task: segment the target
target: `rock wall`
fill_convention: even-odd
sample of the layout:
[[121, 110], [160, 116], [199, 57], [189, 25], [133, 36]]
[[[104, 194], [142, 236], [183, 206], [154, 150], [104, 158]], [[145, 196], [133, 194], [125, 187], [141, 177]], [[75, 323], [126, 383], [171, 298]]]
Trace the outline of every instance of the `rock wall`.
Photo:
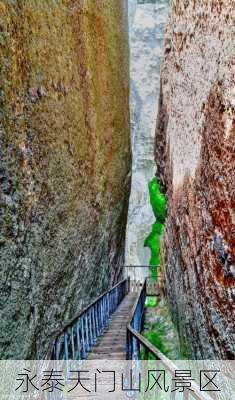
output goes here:
[[128, 51], [126, 2], [113, 0], [82, 1], [46, 0], [19, 1], [15, 2], [3, 0], [0, 4], [0, 119], [0, 180], [1, 186], [0, 233], [0, 357], [19, 359], [44, 356], [50, 339], [58, 328], [92, 298], [99, 294], [120, 277], [120, 267], [123, 263], [125, 230], [129, 187], [128, 175], [130, 168], [128, 85]]
[[161, 75], [162, 90], [156, 138], [156, 159], [158, 167], [158, 176], [168, 196], [168, 215], [164, 245], [165, 256], [166, 288], [173, 315], [179, 330], [182, 348], [188, 357], [201, 358], [235, 358], [234, 333], [235, 265], [235, 244], [234, 240], [235, 228], [234, 206], [235, 190], [235, 161], [234, 157], [235, 139], [234, 116], [235, 96], [234, 79], [235, 75], [234, 58], [234, 39], [232, 35], [232, 1], [174, 0], [165, 41], [165, 52]]
[[[130, 83], [131, 87], [130, 96], [132, 151], [133, 155], [131, 195], [129, 206], [125, 261], [126, 265], [149, 266], [150, 254], [150, 250], [144, 247], [144, 241], [151, 230], [151, 225], [155, 221], [149, 199], [148, 187], [148, 183], [154, 175], [156, 167], [154, 159], [154, 144], [156, 121], [157, 114], [156, 105], [159, 94], [160, 80], [160, 66], [165, 26], [167, 20], [169, 3], [168, 0], [145, 1], [144, 4], [136, 4], [136, 0], [131, 0], [129, 12], [130, 42]], [[139, 268], [134, 270], [129, 271], [137, 279], [142, 278], [148, 274], [148, 269]]]

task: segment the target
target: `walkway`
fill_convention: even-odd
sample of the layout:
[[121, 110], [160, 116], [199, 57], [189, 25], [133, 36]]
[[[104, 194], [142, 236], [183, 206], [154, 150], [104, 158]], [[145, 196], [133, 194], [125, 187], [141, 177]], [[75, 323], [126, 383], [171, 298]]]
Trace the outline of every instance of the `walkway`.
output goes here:
[[137, 297], [137, 293], [128, 293], [123, 300], [117, 309], [113, 314], [110, 320], [108, 327], [102, 336], [98, 339], [96, 344], [89, 356], [88, 359], [91, 360], [97, 359], [101, 360], [105, 359], [120, 360], [126, 360], [126, 339], [127, 331], [126, 329], [129, 317], [134, 304]]
[[[49, 354], [46, 360], [100, 360], [107, 364], [107, 360], [110, 360], [109, 365], [116, 360], [140, 360], [142, 351], [146, 360], [160, 360], [162, 366], [172, 378], [170, 397], [171, 400], [187, 400], [191, 399], [200, 400], [213, 400], [206, 393], [202, 393], [196, 383], [192, 382], [191, 387], [193, 391], [176, 392], [175, 387], [175, 373], [177, 366], [145, 338], [141, 333], [141, 329], [143, 322], [147, 292], [147, 281], [140, 287], [136, 287], [136, 282], [132, 282], [128, 279], [125, 279], [103, 294], [71, 320], [58, 335], [54, 341]], [[113, 387], [113, 378], [109, 376], [104, 381], [102, 387], [103, 391], [98, 397], [95, 391], [95, 398], [92, 391], [88, 393], [80, 387], [74, 392], [72, 398], [84, 398], [102, 400], [110, 399], [110, 386]], [[119, 400], [126, 399], [126, 391], [123, 391], [119, 384], [116, 389], [114, 398]], [[43, 391], [41, 399], [48, 400], [47, 393]], [[66, 374], [70, 374], [69, 365], [66, 361]], [[120, 368], [125, 367], [127, 363], [119, 363]]]

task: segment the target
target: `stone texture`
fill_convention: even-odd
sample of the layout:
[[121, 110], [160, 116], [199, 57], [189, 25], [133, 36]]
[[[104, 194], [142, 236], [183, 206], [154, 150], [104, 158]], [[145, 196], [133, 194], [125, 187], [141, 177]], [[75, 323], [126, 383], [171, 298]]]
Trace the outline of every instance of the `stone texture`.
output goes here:
[[[163, 37], [168, 14], [168, 0], [157, 0], [153, 2], [148, 1], [144, 4], [138, 4], [132, 0], [130, 3], [129, 16], [130, 38], [130, 69], [131, 87], [130, 98], [131, 120], [132, 151], [133, 155], [131, 195], [129, 206], [125, 261], [126, 265], [148, 265], [150, 258], [150, 250], [144, 247], [144, 241], [151, 230], [151, 226], [154, 222], [154, 217], [149, 200], [148, 187], [148, 182], [154, 177], [156, 166], [154, 160], [154, 144], [156, 120], [157, 114], [156, 105], [159, 94], [160, 80], [160, 63], [162, 52]], [[132, 270], [136, 272], [134, 278], [138, 279], [148, 275], [148, 269], [139, 269]]]
[[235, 161], [234, 157], [235, 141], [234, 114], [235, 96], [234, 79], [235, 75], [234, 62], [234, 40], [232, 29], [232, 1], [186, 1], [178, 0], [173, 2], [172, 10], [165, 41], [165, 54], [161, 72], [162, 91], [156, 137], [156, 159], [158, 167], [158, 176], [168, 196], [168, 216], [164, 243], [166, 283], [166, 288], [174, 319], [178, 327], [182, 349], [187, 356], [197, 358], [234, 358], [235, 354], [234, 336], [235, 262], [235, 220], [234, 215], [235, 181]]
[[137, 0], [128, 0], [128, 24], [130, 34], [131, 32], [131, 31], [134, 20], [137, 7]]
[[1, 190], [0, 229], [0, 357], [20, 359], [44, 356], [49, 342], [57, 329], [86, 303], [104, 290], [119, 277], [124, 254], [124, 242], [129, 184], [128, 174], [130, 169], [128, 86], [128, 54], [126, 2], [113, 0], [95, 1], [32, 0], [28, 1], [0, 1], [0, 80], [1, 84], [0, 95], [0, 150], [1, 154], [0, 175]]

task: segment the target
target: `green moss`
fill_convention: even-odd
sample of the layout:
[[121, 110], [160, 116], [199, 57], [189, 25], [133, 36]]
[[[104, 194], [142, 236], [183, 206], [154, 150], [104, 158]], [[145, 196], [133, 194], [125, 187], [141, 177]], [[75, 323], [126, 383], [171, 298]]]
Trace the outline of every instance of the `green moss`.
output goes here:
[[[157, 324], [157, 326], [151, 326], [151, 330], [148, 331], [143, 333], [144, 337], [162, 353], [166, 356], [170, 356], [171, 354], [171, 348], [167, 343], [165, 339], [167, 333], [166, 330], [165, 326], [161, 324]], [[142, 351], [141, 355], [141, 359], [146, 359], [146, 357], [144, 353], [144, 351]], [[148, 358], [149, 360], [153, 360], [155, 358], [150, 354], [149, 353]]]
[[165, 195], [161, 192], [159, 183], [156, 178], [155, 176], [149, 183], [149, 188], [150, 202], [156, 219], [160, 222], [164, 223], [165, 221], [167, 210], [167, 204]]
[[156, 266], [160, 265], [160, 238], [164, 230], [164, 225], [161, 223], [157, 222], [152, 225], [152, 230], [148, 237], [146, 239], [144, 244], [145, 246], [150, 248], [151, 252], [150, 266]]
[[158, 325], [156, 330], [150, 331], [145, 333], [144, 335], [148, 340], [151, 344], [152, 344], [160, 351], [164, 354], [164, 355], [169, 356], [171, 350], [169, 346], [166, 344], [165, 340], [166, 332], [165, 327], [161, 326]]
[[149, 296], [146, 298], [145, 307], [153, 308], [151, 307], [156, 307], [158, 304], [158, 300], [156, 296]]
[[144, 245], [145, 247], [149, 247], [151, 252], [150, 265], [151, 279], [156, 280], [157, 278], [157, 268], [160, 264], [160, 238], [164, 231], [164, 223], [166, 218], [167, 210], [167, 202], [166, 197], [162, 192], [161, 194], [160, 186], [155, 176], [149, 183], [149, 189], [150, 201], [156, 221], [152, 226], [152, 230], [145, 240]]
[[[142, 334], [159, 350], [165, 355], [172, 360], [177, 359], [183, 359], [183, 355], [181, 352], [178, 334], [176, 329], [172, 321], [170, 312], [167, 303], [163, 297], [157, 304], [155, 308], [153, 307], [146, 309], [144, 329]], [[143, 354], [142, 357], [147, 356]]]

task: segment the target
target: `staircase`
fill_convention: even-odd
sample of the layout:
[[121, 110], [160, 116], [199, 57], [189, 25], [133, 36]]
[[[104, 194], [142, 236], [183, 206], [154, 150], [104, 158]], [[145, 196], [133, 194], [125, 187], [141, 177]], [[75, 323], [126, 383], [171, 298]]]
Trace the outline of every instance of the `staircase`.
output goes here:
[[125, 360], [126, 358], [126, 341], [127, 333], [126, 328], [129, 320], [129, 316], [134, 305], [137, 295], [136, 293], [128, 293], [122, 301], [117, 309], [111, 317], [107, 328], [101, 337], [97, 342], [91, 353], [88, 358], [90, 360], [98, 359], [100, 360], [104, 359]]
[[[144, 307], [147, 294], [147, 280], [143, 284], [125, 279], [109, 290], [102, 295], [82, 311], [70, 322], [65, 327], [57, 336], [46, 359], [51, 360], [126, 360], [138, 360], [143, 359], [143, 354], [145, 360], [159, 360], [164, 368], [170, 373], [173, 378], [177, 368], [172, 361], [165, 356], [146, 339], [141, 335], [144, 313]], [[172, 391], [170, 395], [170, 400], [185, 400], [189, 399], [204, 400], [211, 400], [211, 397], [206, 394], [201, 392], [196, 384], [192, 383], [192, 392], [187, 391], [181, 392]], [[173, 388], [174, 380], [172, 380], [172, 390]]]
[[[47, 359], [58, 360], [81, 360], [88, 359], [95, 346], [96, 352], [100, 342], [97, 340], [102, 336], [103, 341], [108, 335], [111, 339], [115, 328], [119, 325], [122, 317], [121, 313], [123, 313], [123, 318], [127, 319], [129, 310], [133, 303], [130, 293], [130, 279], [125, 279], [103, 294], [99, 297], [70, 321], [57, 336], [53, 343], [51, 344]], [[123, 337], [124, 335], [124, 331], [125, 319], [123, 323]], [[125, 352], [125, 348], [119, 353]], [[113, 331], [108, 331], [110, 327]], [[124, 336], [122, 344], [124, 346]], [[105, 358], [106, 353], [102, 354]]]

